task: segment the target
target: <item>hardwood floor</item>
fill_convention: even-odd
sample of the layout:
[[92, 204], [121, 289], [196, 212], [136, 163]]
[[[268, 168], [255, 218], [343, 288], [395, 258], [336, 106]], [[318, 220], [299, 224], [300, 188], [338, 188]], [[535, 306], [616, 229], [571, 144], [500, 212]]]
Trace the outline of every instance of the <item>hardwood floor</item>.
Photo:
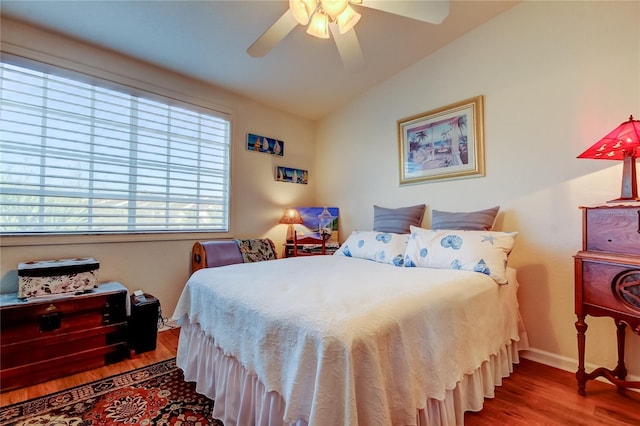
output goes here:
[[[577, 385], [574, 374], [539, 364], [522, 358], [521, 363], [515, 366], [513, 375], [503, 380], [503, 385], [496, 389], [495, 398], [486, 399], [482, 412], [465, 414], [465, 426], [507, 425], [512, 426], [528, 425], [561, 426], [569, 425], [640, 426], [640, 393], [628, 390], [619, 392], [612, 384], [591, 380], [587, 384], [587, 396], [583, 397], [577, 394]], [[137, 357], [104, 367], [44, 383], [0, 394], [0, 406], [4, 406], [96, 380], [176, 356], [179, 329], [172, 329], [159, 333], [156, 350], [138, 355]]]
[[616, 387], [608, 383], [597, 381], [588, 381], [586, 387], [586, 397], [580, 396], [577, 392], [577, 382], [574, 374], [521, 358], [520, 364], [514, 366], [514, 372], [509, 378], [503, 379], [502, 386], [495, 389], [495, 399], [486, 399], [482, 411], [478, 413], [465, 413], [465, 426], [507, 425], [511, 426], [532, 425], [559, 426], [572, 425], [596, 426], [594, 425], [623, 426], [640, 425], [640, 393], [629, 390], [618, 391]]

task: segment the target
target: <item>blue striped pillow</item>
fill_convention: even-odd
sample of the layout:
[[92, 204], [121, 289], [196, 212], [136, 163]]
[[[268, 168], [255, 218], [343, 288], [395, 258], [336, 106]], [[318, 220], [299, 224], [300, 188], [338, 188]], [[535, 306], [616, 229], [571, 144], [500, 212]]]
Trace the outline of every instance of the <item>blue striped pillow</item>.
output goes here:
[[500, 207], [497, 206], [492, 208], [473, 212], [448, 212], [436, 210], [432, 210], [432, 220], [431, 229], [438, 230], [442, 229], [455, 230], [491, 230], [493, 226]]
[[373, 231], [403, 234], [409, 234], [411, 225], [420, 227], [422, 222], [426, 206], [423, 204], [393, 209], [389, 208], [385, 208], [374, 205], [374, 218]]

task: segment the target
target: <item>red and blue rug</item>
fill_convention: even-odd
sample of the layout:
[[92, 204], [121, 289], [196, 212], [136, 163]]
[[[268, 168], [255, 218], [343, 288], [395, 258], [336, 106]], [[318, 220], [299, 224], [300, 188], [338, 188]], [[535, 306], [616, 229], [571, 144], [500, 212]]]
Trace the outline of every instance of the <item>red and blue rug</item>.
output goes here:
[[0, 425], [38, 426], [143, 425], [154, 426], [158, 425], [205, 426], [212, 425], [223, 426], [222, 422], [211, 418], [214, 402], [208, 398], [195, 392], [195, 383], [185, 382], [181, 370], [175, 365], [175, 358], [63, 391], [4, 407], [0, 409]]

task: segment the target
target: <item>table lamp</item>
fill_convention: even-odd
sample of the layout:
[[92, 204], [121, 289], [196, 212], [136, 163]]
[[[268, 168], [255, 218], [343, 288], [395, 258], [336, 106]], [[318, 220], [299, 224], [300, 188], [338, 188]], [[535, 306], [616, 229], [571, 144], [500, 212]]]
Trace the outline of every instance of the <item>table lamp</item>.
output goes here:
[[636, 166], [636, 158], [640, 157], [640, 120], [634, 120], [631, 114], [629, 120], [621, 124], [576, 158], [623, 160], [623, 172], [620, 198], [608, 201], [609, 202], [634, 201], [640, 201], [638, 196]]
[[287, 208], [279, 221], [280, 224], [287, 224], [288, 226], [287, 232], [286, 241], [293, 241], [294, 237], [294, 229], [293, 224], [302, 224], [303, 222], [300, 214], [297, 209], [291, 208]]

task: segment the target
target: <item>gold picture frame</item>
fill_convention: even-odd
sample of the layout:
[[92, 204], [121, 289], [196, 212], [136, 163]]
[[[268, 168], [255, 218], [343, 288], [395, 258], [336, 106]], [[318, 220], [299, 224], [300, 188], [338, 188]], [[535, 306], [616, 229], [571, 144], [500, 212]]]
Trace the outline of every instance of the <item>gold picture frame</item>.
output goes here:
[[417, 183], [436, 180], [446, 180], [462, 178], [484, 176], [484, 97], [480, 95], [469, 99], [399, 120], [398, 123], [400, 185]]

